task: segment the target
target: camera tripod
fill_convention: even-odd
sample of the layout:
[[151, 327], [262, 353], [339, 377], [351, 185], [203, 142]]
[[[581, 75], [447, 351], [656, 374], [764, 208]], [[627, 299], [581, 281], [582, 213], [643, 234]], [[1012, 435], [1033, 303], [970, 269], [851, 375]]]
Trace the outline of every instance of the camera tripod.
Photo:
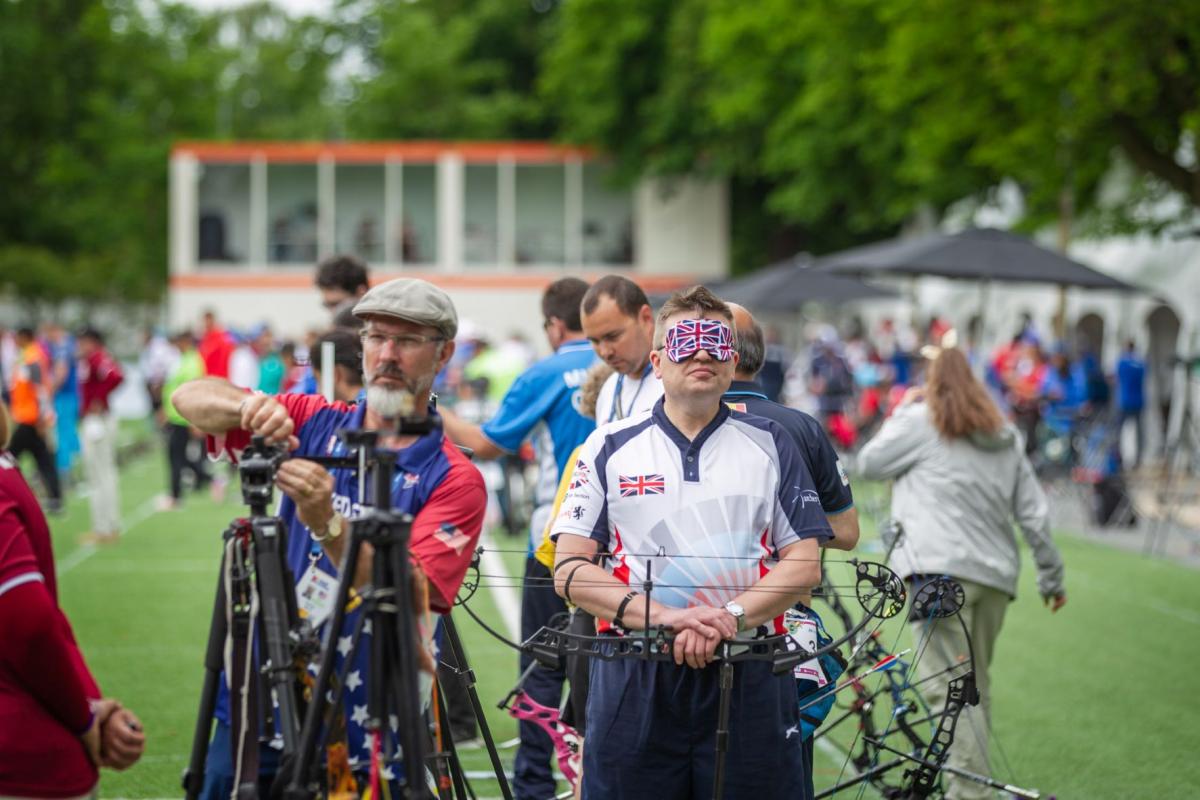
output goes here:
[[[303, 705], [296, 658], [315, 652], [316, 641], [310, 627], [299, 622], [292, 574], [287, 563], [287, 531], [281, 520], [266, 511], [272, 500], [274, 473], [284, 457], [283, 451], [265, 445], [263, 437], [255, 436], [238, 463], [244, 501], [250, 508], [250, 518], [237, 518], [223, 534], [225, 544], [204, 660], [205, 673], [189, 764], [181, 779], [187, 800], [197, 798], [201, 792], [227, 638], [232, 638], [232, 657], [229, 671], [230, 721], [233, 734], [236, 796], [250, 800], [259, 796], [259, 723], [270, 732], [277, 721], [285, 757], [296, 751]], [[255, 669], [259, 619], [266, 659], [259, 671]], [[277, 703], [277, 712], [272, 716], [270, 697]]]
[[[386, 780], [392, 763], [403, 763], [403, 776], [398, 778], [399, 797], [425, 800], [432, 795], [425, 781], [426, 730], [424, 725], [418, 685], [418, 635], [413, 609], [408, 545], [411, 537], [412, 516], [391, 509], [391, 483], [397, 458], [394, 452], [377, 448], [379, 431], [341, 431], [339, 435], [348, 447], [359, 449], [360, 462], [372, 466], [373, 504], [351, 526], [332, 615], [327, 624], [316, 682], [301, 732], [285, 795], [290, 800], [305, 800], [316, 797], [321, 790], [320, 770], [321, 735], [333, 716], [335, 659], [357, 563], [364, 544], [374, 547], [370, 584], [360, 590], [364, 610], [357, 620], [336, 686], [342, 686], [362, 642], [366, 622], [370, 620], [367, 727], [372, 739], [373, 780]], [[428, 418], [402, 418], [393, 432], [400, 435], [419, 435], [429, 432], [437, 422]], [[389, 727], [395, 731], [394, 738], [388, 736]], [[371, 795], [378, 798], [377, 786]]]

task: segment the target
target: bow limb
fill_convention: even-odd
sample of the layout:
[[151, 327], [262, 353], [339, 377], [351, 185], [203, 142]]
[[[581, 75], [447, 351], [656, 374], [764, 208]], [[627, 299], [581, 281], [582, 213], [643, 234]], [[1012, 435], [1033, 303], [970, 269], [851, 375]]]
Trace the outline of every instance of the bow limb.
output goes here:
[[506, 703], [501, 706], [507, 710], [510, 716], [518, 720], [531, 722], [544, 730], [550, 738], [555, 748], [556, 758], [560, 770], [574, 790], [577, 785], [581, 771], [582, 749], [582, 737], [576, 729], [562, 721], [559, 711], [535, 701], [519, 687], [512, 693]]

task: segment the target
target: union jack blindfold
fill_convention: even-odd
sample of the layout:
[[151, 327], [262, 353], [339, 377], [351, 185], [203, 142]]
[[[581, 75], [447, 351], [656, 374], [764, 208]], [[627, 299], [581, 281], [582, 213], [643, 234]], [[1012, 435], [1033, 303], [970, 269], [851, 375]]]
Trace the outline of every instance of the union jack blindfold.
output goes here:
[[716, 360], [724, 362], [730, 360], [733, 354], [733, 341], [731, 328], [725, 323], [719, 320], [707, 319], [691, 319], [680, 321], [667, 330], [665, 338], [665, 349], [667, 357], [674, 363], [680, 363], [695, 355], [699, 350], [704, 350]]

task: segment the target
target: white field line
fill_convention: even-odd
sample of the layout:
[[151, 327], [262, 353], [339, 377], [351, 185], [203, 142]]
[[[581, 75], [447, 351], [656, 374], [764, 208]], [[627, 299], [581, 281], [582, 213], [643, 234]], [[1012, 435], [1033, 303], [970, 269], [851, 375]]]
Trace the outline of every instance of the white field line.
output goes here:
[[[143, 522], [155, 515], [156, 498], [151, 497], [135, 508], [131, 515], [126, 519], [121, 537], [128, 536]], [[57, 575], [60, 577], [70, 572], [91, 557], [98, 549], [97, 545], [84, 544], [72, 552], [57, 565]]]
[[[509, 580], [497, 580], [489, 587], [501, 618], [507, 627], [510, 639], [520, 641], [520, 596]], [[489, 534], [485, 532], [481, 538], [483, 549], [480, 562], [480, 567], [483, 574], [509, 577], [503, 558], [493, 548], [493, 542]]]

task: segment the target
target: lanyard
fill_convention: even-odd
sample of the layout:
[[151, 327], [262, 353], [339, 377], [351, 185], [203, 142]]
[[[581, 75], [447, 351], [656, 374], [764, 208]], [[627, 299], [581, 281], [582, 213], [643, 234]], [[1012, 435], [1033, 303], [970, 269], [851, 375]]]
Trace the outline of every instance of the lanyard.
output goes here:
[[611, 423], [614, 419], [623, 419], [631, 414], [638, 396], [640, 393], [647, 377], [651, 371], [652, 365], [648, 362], [643, 372], [639, 384], [630, 402], [627, 410], [621, 409], [621, 397], [624, 380], [626, 376], [623, 372], [619, 374], [617, 380], [614, 395], [613, 406], [607, 421]]

